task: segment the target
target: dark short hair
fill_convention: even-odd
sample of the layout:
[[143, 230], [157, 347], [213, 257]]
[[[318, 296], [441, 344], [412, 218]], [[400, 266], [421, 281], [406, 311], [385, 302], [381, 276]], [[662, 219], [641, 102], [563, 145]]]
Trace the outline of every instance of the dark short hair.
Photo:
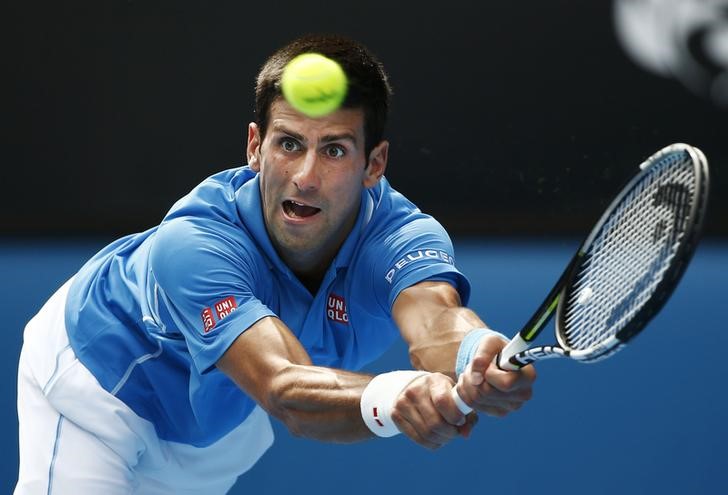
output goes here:
[[269, 122], [269, 114], [272, 103], [282, 95], [280, 82], [283, 70], [287, 63], [298, 55], [311, 52], [321, 54], [338, 62], [347, 75], [349, 85], [346, 97], [342, 105], [346, 108], [361, 108], [364, 112], [365, 148], [367, 157], [375, 145], [382, 141], [389, 108], [389, 100], [392, 90], [381, 62], [361, 43], [339, 35], [311, 34], [296, 39], [280, 48], [269, 57], [260, 70], [256, 80], [255, 93], [255, 103], [256, 121], [263, 139]]

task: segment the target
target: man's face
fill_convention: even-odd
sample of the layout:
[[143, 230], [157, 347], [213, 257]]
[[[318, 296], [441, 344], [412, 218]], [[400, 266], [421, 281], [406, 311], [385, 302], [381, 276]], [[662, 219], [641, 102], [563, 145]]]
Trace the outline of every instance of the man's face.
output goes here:
[[308, 118], [296, 111], [281, 98], [271, 105], [269, 125], [263, 142], [256, 124], [250, 124], [248, 135], [248, 162], [252, 169], [260, 173], [260, 184], [264, 218], [270, 238], [284, 261], [296, 271], [328, 265], [349, 233], [357, 217], [363, 187], [373, 187], [384, 172], [386, 164], [388, 142], [382, 142], [366, 157], [364, 146], [364, 114], [362, 109], [340, 109], [333, 113], [317, 119]]

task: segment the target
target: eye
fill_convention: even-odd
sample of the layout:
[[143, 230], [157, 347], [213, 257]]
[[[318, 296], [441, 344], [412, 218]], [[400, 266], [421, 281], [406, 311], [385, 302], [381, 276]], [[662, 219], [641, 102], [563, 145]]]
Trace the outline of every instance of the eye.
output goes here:
[[279, 142], [282, 149], [287, 152], [292, 152], [299, 151], [301, 148], [300, 143], [296, 140], [290, 137], [282, 137]]
[[325, 154], [331, 158], [341, 158], [347, 154], [345, 148], [339, 145], [331, 145], [325, 148]]

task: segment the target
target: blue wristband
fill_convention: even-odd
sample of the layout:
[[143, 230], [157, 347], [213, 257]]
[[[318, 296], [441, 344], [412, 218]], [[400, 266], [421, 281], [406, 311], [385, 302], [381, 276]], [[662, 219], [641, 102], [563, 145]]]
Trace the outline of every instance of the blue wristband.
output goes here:
[[508, 339], [499, 332], [485, 328], [479, 328], [473, 330], [466, 334], [461, 343], [457, 354], [455, 370], [457, 376], [459, 377], [473, 358], [476, 353], [480, 343], [483, 338], [490, 335], [496, 335], [506, 340]]

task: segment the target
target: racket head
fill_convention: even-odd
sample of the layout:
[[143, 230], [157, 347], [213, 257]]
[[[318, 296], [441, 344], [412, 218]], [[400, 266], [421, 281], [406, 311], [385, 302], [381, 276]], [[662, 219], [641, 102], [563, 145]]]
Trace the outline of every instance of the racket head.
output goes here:
[[708, 199], [709, 179], [707, 160], [700, 150], [687, 144], [679, 143], [665, 147], [640, 164], [641, 170], [621, 191], [606, 210], [580, 248], [566, 278], [560, 295], [555, 318], [557, 340], [567, 356], [585, 362], [595, 361], [611, 355], [642, 330], [656, 313], [662, 308], [678, 283], [693, 254], [702, 231]]

